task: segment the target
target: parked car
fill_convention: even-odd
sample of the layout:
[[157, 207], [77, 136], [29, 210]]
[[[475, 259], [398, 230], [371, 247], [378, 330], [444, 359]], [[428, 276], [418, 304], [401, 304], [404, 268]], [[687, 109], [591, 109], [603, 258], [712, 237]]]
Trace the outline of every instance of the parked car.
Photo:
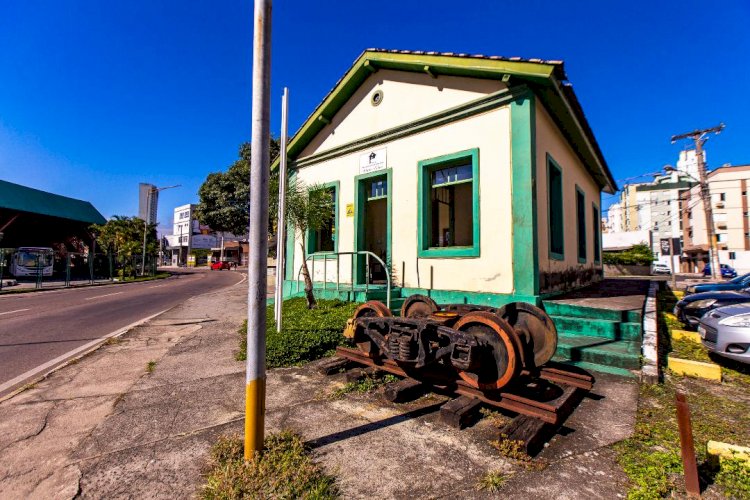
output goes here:
[[744, 363], [750, 363], [750, 302], [718, 308], [705, 315], [700, 321], [698, 329], [703, 345], [710, 351], [718, 355]]
[[687, 296], [675, 304], [674, 313], [678, 319], [693, 329], [697, 327], [701, 318], [708, 312], [723, 306], [734, 305], [746, 302], [750, 302], [750, 288], [746, 288], [738, 291], [721, 291], [698, 293]]
[[695, 293], [699, 293], [713, 291], [730, 291], [739, 290], [750, 287], [750, 273], [741, 275], [729, 281], [702, 283], [688, 286], [685, 291], [685, 295], [689, 295]]
[[665, 264], [661, 263], [654, 263], [652, 266], [652, 274], [655, 275], [660, 275], [662, 274], [667, 275], [671, 275], [671, 270], [669, 266]]
[[213, 262], [211, 265], [211, 269], [214, 270], [230, 270], [231, 268], [231, 263], [227, 261], [222, 261], [220, 262]]
[[[730, 266], [726, 264], [720, 264], [721, 274], [721, 278], [733, 278], [737, 276], [736, 270]], [[707, 264], [704, 268], [703, 272], [704, 276], [711, 276], [711, 271], [710, 264]]]

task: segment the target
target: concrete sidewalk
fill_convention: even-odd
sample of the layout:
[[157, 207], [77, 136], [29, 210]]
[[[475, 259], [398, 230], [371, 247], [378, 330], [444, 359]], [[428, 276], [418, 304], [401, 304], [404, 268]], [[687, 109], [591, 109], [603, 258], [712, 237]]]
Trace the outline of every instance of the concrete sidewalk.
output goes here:
[[[243, 431], [244, 364], [233, 360], [237, 345], [236, 331], [245, 315], [246, 284], [196, 297], [123, 336], [119, 342], [110, 344], [55, 373], [32, 388], [0, 404], [0, 498], [182, 498], [194, 496], [200, 486], [208, 451], [219, 435]], [[528, 470], [515, 461], [502, 458], [489, 442], [497, 437], [497, 429], [487, 417], [463, 432], [444, 427], [436, 412], [445, 399], [431, 394], [407, 405], [384, 403], [378, 394], [348, 395], [333, 399], [330, 394], [343, 385], [342, 376], [324, 377], [311, 366], [273, 370], [268, 374], [267, 431], [289, 428], [302, 434], [314, 450], [316, 458], [337, 478], [345, 498], [476, 497], [489, 496], [475, 490], [478, 479], [489, 470], [513, 474], [499, 495], [520, 498], [613, 498], [624, 492], [625, 479], [608, 445], [631, 434], [638, 390], [633, 380], [599, 377], [592, 398], [586, 398], [566, 424], [564, 435], [557, 436], [541, 456], [551, 464], [544, 471]], [[152, 360], [156, 365], [150, 374], [146, 368]]]

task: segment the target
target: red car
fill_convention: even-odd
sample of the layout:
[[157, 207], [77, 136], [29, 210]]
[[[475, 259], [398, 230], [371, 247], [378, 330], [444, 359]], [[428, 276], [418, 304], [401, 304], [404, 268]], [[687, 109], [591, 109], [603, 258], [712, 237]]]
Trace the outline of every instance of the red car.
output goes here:
[[230, 270], [231, 268], [231, 263], [226, 261], [222, 261], [224, 262], [215, 262], [211, 264], [211, 270], [225, 270], [223, 269]]

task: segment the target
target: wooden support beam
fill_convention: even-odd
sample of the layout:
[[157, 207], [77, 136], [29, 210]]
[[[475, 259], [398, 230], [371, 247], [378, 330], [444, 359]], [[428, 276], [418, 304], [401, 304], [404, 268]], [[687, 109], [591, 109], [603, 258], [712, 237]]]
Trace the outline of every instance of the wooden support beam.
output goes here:
[[460, 429], [472, 423], [477, 417], [481, 402], [479, 399], [465, 396], [461, 396], [448, 402], [441, 407], [440, 412], [441, 420], [446, 424], [457, 429]]
[[364, 69], [365, 69], [371, 73], [376, 73], [378, 69], [370, 60], [366, 60], [363, 65]]
[[385, 387], [384, 397], [388, 402], [401, 403], [413, 400], [424, 394], [426, 387], [422, 382], [409, 378], [407, 378], [391, 384]]
[[333, 358], [326, 360], [318, 365], [317, 370], [319, 374], [326, 375], [330, 375], [338, 373], [347, 368], [351, 366], [352, 362], [348, 359], [337, 357], [333, 357]]
[[368, 367], [364, 368], [354, 368], [346, 372], [346, 381], [349, 383], [353, 382], [357, 382], [367, 377], [374, 377], [380, 374], [381, 370], [375, 367]]
[[437, 77], [437, 76], [429, 65], [425, 65], [423, 69], [425, 73], [426, 73], [431, 76], [431, 77], [436, 79]]
[[8, 227], [18, 218], [20, 214], [17, 214], [12, 217], [1, 227], [0, 228], [0, 232], [4, 231], [7, 227]]
[[325, 124], [330, 124], [330, 119], [322, 115], [318, 116], [318, 121], [319, 121]]
[[518, 415], [500, 431], [500, 440], [506, 440], [518, 443], [518, 449], [530, 456], [534, 456], [542, 450], [545, 443], [555, 435], [557, 426], [550, 424], [538, 419], [524, 415]]

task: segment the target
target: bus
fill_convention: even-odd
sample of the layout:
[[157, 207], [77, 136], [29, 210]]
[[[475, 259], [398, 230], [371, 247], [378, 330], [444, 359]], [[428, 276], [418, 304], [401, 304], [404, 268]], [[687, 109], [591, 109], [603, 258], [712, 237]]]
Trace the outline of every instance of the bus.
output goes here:
[[53, 249], [46, 247], [19, 247], [15, 253], [11, 256], [10, 273], [16, 277], [35, 277], [39, 275], [41, 269], [41, 276], [52, 276], [54, 259]]

